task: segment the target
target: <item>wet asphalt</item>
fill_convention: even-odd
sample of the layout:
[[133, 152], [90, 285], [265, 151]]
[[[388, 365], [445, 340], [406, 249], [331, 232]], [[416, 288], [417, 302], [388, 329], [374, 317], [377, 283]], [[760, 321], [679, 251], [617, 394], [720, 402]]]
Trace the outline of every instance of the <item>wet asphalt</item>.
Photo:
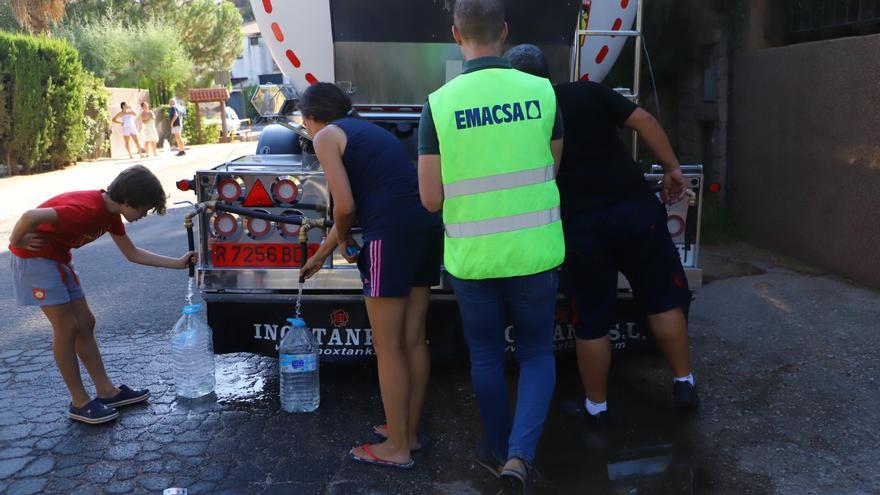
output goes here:
[[[480, 494], [497, 492], [496, 481], [472, 462], [470, 453], [481, 434], [465, 359], [433, 366], [422, 433], [424, 449], [415, 455], [416, 469], [404, 471], [353, 464], [344, 458], [349, 447], [373, 440], [371, 426], [383, 420], [375, 370], [372, 364], [324, 366], [321, 370], [321, 406], [315, 414], [291, 415], [279, 410], [276, 359], [240, 354], [218, 356], [216, 394], [192, 402], [174, 398], [167, 335], [185, 302], [186, 272], [145, 268], [125, 262], [107, 237], [75, 253], [75, 260], [97, 323], [98, 338], [110, 375], [119, 384], [150, 388], [153, 397], [147, 404], [126, 408], [116, 423], [95, 427], [70, 422], [63, 414], [69, 399], [51, 356], [51, 331], [38, 309], [17, 307], [11, 295], [8, 252], [0, 253], [0, 466], [0, 493], [155, 493], [172, 486], [187, 487], [190, 493], [417, 493]], [[538, 451], [536, 470], [529, 493], [664, 494], [817, 493], [880, 494], [880, 383], [875, 330], [880, 301], [879, 294], [744, 245], [705, 250], [708, 284], [698, 292], [691, 313], [692, 346], [703, 407], [698, 415], [682, 415], [672, 409], [670, 377], [661, 357], [647, 353], [618, 356], [611, 375], [610, 406], [614, 421], [606, 432], [596, 432], [559, 413], [558, 401], [580, 397], [573, 354], [559, 354], [556, 394]], [[138, 245], [171, 256], [185, 251], [181, 209], [162, 217], [150, 217], [127, 228]]]

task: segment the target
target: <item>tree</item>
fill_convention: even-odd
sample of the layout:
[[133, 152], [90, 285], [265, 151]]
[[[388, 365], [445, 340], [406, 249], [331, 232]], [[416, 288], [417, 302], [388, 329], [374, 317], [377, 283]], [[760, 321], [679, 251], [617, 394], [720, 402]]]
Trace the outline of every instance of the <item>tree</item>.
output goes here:
[[181, 4], [179, 0], [69, 0], [67, 8], [67, 17], [83, 23], [87, 23], [109, 18], [126, 25], [139, 24], [153, 18], [167, 18], [174, 14]]
[[30, 32], [34, 32], [43, 33], [48, 32], [51, 25], [56, 23], [65, 15], [65, 0], [9, 0], [9, 4], [15, 16], [22, 28]]
[[167, 100], [180, 85], [192, 77], [192, 64], [186, 52], [180, 43], [175, 28], [166, 22], [154, 19], [146, 21], [138, 25], [124, 25], [111, 19], [106, 18], [84, 24], [70, 23], [56, 30], [58, 36], [68, 39], [78, 50], [85, 68], [106, 81], [107, 86], [146, 88], [150, 90], [153, 105]]
[[21, 27], [7, 0], [0, 0], [0, 30], [12, 32], [20, 31]]
[[215, 2], [214, 0], [193, 0], [186, 4], [177, 19], [178, 34], [193, 63], [199, 71], [226, 70], [230, 68], [233, 62], [243, 51], [241, 30], [242, 16], [233, 4], [228, 1]]

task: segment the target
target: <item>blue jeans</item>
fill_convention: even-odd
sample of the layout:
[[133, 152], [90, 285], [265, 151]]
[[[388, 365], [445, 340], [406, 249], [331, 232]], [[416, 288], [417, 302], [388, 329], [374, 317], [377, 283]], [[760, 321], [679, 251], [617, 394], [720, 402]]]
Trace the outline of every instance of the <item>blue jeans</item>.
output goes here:
[[[500, 461], [516, 457], [532, 463], [554, 389], [556, 374], [552, 345], [555, 323], [555, 311], [558, 275], [555, 269], [529, 276], [480, 280], [463, 280], [452, 277], [452, 285], [458, 301], [466, 340], [470, 351], [472, 381], [485, 433], [494, 456]], [[507, 344], [504, 333], [509, 319], [514, 324], [513, 335], [519, 371], [516, 406], [512, 422], [508, 404], [508, 397], [504, 374], [505, 349]]]

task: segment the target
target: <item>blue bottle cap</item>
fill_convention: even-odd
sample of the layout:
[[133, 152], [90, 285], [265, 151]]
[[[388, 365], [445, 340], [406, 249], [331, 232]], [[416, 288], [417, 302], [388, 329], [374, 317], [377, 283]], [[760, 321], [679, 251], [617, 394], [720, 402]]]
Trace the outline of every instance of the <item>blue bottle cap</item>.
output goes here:
[[201, 308], [201, 304], [191, 304], [193, 305], [188, 305], [183, 308], [183, 314], [187, 315], [188, 314], [193, 314], [197, 313], [200, 309]]
[[300, 326], [305, 327], [306, 325], [305, 321], [301, 318], [287, 318], [287, 321], [292, 324], [290, 325], [296, 326]]

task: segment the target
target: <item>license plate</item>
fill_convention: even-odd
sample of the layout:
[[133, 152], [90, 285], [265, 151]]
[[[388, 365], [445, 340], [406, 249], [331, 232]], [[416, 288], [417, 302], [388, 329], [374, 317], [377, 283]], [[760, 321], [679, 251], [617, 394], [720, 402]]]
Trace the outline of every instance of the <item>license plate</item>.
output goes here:
[[[212, 262], [214, 267], [258, 267], [262, 268], [281, 267], [299, 267], [303, 264], [301, 244], [253, 244], [217, 243], [212, 245], [211, 250]], [[311, 257], [319, 248], [320, 244], [307, 244], [308, 257]]]

